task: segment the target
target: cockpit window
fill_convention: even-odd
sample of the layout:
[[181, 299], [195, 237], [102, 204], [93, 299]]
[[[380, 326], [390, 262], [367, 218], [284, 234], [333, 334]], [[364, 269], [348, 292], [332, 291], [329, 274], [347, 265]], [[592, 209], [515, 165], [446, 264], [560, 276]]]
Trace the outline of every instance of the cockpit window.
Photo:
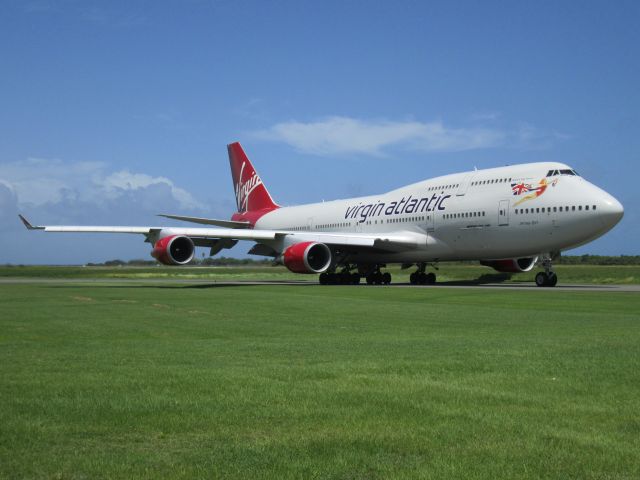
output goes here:
[[575, 170], [569, 169], [564, 169], [560, 170], [549, 170], [546, 176], [548, 177], [561, 175], [574, 176], [579, 176], [579, 175]]

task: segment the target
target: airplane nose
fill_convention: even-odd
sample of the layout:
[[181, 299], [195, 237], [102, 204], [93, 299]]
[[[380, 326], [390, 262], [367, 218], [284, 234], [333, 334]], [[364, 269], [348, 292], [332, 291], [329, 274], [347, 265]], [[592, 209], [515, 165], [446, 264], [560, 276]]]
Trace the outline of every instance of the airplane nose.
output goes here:
[[602, 217], [603, 222], [610, 228], [616, 225], [622, 218], [624, 214], [624, 207], [618, 200], [611, 196], [608, 197], [603, 203], [601, 211]]

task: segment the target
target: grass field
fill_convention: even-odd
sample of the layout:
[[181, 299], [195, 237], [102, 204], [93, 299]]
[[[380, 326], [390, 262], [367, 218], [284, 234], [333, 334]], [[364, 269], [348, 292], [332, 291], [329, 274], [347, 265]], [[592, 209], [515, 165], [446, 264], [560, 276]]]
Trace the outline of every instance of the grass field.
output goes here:
[[399, 478], [525, 478], [640, 479], [640, 294], [629, 293], [572, 292], [534, 289], [525, 291], [458, 289], [293, 286], [133, 285], [3, 284], [0, 288], [0, 478], [300, 478], [374, 479]]
[[[226, 281], [272, 280], [277, 281], [289, 280], [306, 281], [317, 283], [317, 275], [303, 275], [292, 273], [282, 266], [246, 267], [71, 267], [47, 266], [24, 266], [4, 267], [0, 266], [0, 278], [7, 277], [95, 278], [138, 279], [162, 278], [203, 279]], [[555, 267], [559, 277], [559, 284], [640, 284], [640, 265], [611, 266], [589, 265], [559, 265]], [[497, 274], [493, 269], [475, 264], [441, 263], [437, 272], [438, 282], [483, 281], [534, 282], [534, 276], [540, 269], [514, 275], [510, 278], [506, 275]], [[388, 270], [393, 276], [393, 283], [409, 283], [409, 274], [416, 268], [402, 270], [397, 266], [391, 266]]]

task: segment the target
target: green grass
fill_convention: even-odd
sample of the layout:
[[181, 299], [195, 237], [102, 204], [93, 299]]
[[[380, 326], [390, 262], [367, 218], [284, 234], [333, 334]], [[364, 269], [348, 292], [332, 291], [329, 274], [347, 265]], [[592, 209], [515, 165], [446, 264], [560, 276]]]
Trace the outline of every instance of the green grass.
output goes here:
[[632, 479], [640, 476], [640, 295], [629, 293], [447, 289], [396, 289], [364, 287], [276, 286], [217, 287], [180, 285], [2, 285], [0, 296], [0, 478], [487, 478], [543, 478]]
[[[48, 266], [22, 266], [0, 267], [0, 278], [12, 277], [33, 278], [99, 278], [122, 279], [199, 279], [219, 281], [242, 281], [261, 280], [284, 281], [291, 280], [317, 282], [317, 275], [303, 275], [292, 273], [282, 266], [250, 267], [72, 267]], [[640, 284], [640, 265], [611, 266], [577, 265], [557, 265], [556, 269], [560, 284]], [[535, 274], [541, 270], [535, 269], [530, 272], [513, 275], [510, 279], [500, 275], [492, 269], [475, 264], [441, 263], [437, 272], [439, 282], [484, 281], [533, 282]], [[392, 273], [394, 283], [408, 283], [410, 274], [415, 268], [402, 270], [397, 266], [392, 266], [387, 270]]]

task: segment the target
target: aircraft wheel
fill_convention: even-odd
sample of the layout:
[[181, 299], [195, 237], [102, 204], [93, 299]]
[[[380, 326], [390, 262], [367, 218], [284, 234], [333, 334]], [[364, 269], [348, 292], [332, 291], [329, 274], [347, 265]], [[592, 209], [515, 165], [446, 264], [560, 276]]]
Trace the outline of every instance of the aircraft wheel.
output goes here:
[[425, 278], [426, 282], [425, 283], [429, 285], [432, 285], [436, 283], [436, 276], [433, 272], [429, 272], [431, 273], [426, 274]]
[[535, 277], [535, 280], [536, 286], [541, 287], [545, 287], [547, 283], [547, 275], [543, 272], [538, 272]]
[[345, 285], [351, 284], [352, 280], [351, 275], [349, 272], [344, 271], [338, 276], [340, 284]]
[[558, 279], [556, 274], [551, 272], [547, 278], [547, 286], [551, 287], [555, 287], [557, 284]]
[[366, 282], [369, 286], [370, 285], [374, 284], [374, 275], [372, 274], [368, 274], [366, 277]]
[[409, 278], [412, 285], [416, 285], [418, 282], [418, 273], [416, 272], [412, 272], [414, 273], [411, 273]]
[[361, 277], [358, 273], [352, 273], [351, 276], [351, 282], [353, 285], [357, 285], [360, 283]]
[[319, 276], [319, 283], [322, 285], [327, 285], [329, 282], [329, 274], [325, 272], [326, 273], [321, 273]]
[[389, 285], [391, 282], [391, 274], [388, 272], [384, 272], [386, 273], [382, 274], [382, 283], [386, 285]]

